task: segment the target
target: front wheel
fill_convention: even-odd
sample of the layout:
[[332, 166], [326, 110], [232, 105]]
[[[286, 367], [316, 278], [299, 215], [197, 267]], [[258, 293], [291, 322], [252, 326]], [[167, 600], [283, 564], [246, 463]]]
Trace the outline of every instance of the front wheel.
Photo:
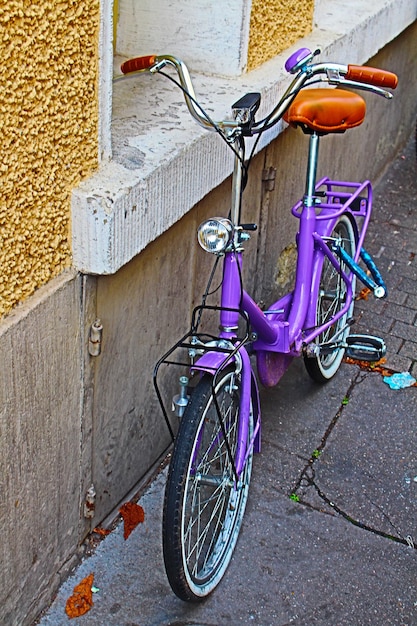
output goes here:
[[[198, 601], [210, 594], [220, 582], [231, 559], [237, 540], [246, 505], [251, 474], [253, 449], [249, 453], [238, 483], [236, 483], [231, 459], [235, 458], [238, 442], [238, 429], [240, 417], [240, 375], [231, 368], [220, 374], [215, 390], [217, 405], [213, 398], [212, 377], [206, 374], [195, 388], [183, 416], [175, 443], [166, 486], [163, 519], [163, 552], [166, 571], [170, 585], [177, 596], [186, 601]], [[251, 406], [249, 417], [248, 445], [253, 434], [253, 415]]]
[[[333, 318], [346, 304], [346, 285], [341, 275], [326, 256], [323, 263], [317, 300], [316, 317], [316, 325], [321, 326]], [[304, 360], [307, 371], [313, 379], [320, 383], [324, 383], [328, 381], [335, 375], [341, 364], [344, 354], [344, 347], [337, 347], [329, 350], [324, 350], [316, 356], [312, 357], [308, 356]], [[341, 344], [345, 341], [350, 331], [347, 321], [353, 315], [354, 297], [347, 312], [325, 331], [316, 338], [317, 345], [326, 344], [331, 346], [333, 339], [336, 345]], [[351, 219], [346, 215], [342, 215], [336, 224], [331, 235], [332, 240], [344, 249], [353, 258], [356, 250], [356, 240], [355, 231]], [[356, 278], [353, 274], [351, 280], [353, 297], [355, 293]], [[342, 270], [349, 276], [349, 269], [342, 261], [340, 265]]]

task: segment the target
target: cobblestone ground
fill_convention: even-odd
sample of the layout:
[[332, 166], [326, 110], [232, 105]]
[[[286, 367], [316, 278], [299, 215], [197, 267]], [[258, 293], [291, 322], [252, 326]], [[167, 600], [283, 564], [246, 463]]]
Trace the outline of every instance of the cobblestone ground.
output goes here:
[[388, 295], [386, 299], [378, 301], [371, 294], [366, 301], [359, 300], [355, 307], [355, 316], [358, 321], [354, 326], [352, 332], [361, 332], [381, 336], [387, 344], [386, 366], [397, 372], [408, 371], [417, 379], [417, 171], [416, 146], [413, 137], [391, 166], [388, 172], [376, 187], [373, 208], [373, 219], [369, 227], [365, 244], [366, 249], [372, 254], [387, 283]]
[[[379, 375], [343, 364], [335, 378], [322, 387], [310, 380], [301, 359], [296, 359], [275, 389], [262, 389], [262, 455], [256, 455], [248, 505], [237, 549], [223, 583], [207, 601], [191, 605], [179, 601], [170, 590], [164, 568], [161, 537], [163, 496], [166, 472], [161, 473], [139, 499], [146, 518], [126, 540], [120, 523], [62, 585], [52, 606], [37, 624], [43, 626], [197, 626], [217, 624], [223, 626], [358, 626], [417, 626], [417, 544], [417, 477], [416, 440], [417, 388], [392, 390]], [[417, 376], [417, 167], [413, 140], [376, 185], [374, 220], [368, 231], [366, 247], [376, 259], [388, 283], [389, 297], [379, 302], [372, 297], [357, 301], [354, 331], [382, 335], [388, 345], [387, 366], [397, 371], [410, 371]], [[67, 617], [64, 609], [76, 586], [93, 572], [95, 590], [92, 610], [72, 621]]]

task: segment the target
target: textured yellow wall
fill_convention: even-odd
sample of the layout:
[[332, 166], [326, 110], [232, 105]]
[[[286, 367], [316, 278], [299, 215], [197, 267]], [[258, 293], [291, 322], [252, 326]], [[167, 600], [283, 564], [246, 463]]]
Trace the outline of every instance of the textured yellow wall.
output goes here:
[[296, 0], [252, 0], [248, 57], [248, 66], [249, 70], [274, 57], [311, 31], [313, 19], [314, 0], [306, 0], [302, 1]]
[[69, 231], [71, 189], [98, 165], [98, 105], [97, 86], [99, 11], [99, 0], [8, 0], [0, 4], [0, 284], [0, 315], [7, 313], [15, 305], [70, 264]]

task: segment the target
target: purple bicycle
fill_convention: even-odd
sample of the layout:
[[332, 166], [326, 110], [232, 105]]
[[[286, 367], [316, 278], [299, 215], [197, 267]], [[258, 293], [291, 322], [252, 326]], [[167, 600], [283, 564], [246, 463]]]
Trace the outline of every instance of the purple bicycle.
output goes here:
[[[374, 262], [363, 246], [372, 208], [372, 190], [369, 180], [359, 183], [316, 178], [319, 142], [322, 135], [343, 132], [361, 124], [365, 115], [365, 101], [355, 92], [339, 89], [317, 88], [302, 90], [308, 85], [319, 82], [367, 90], [389, 98], [393, 97], [387, 89], [396, 88], [397, 78], [393, 73], [369, 67], [313, 62], [318, 53], [302, 48], [289, 58], [285, 67], [295, 77], [275, 109], [263, 121], [254, 120], [260, 101], [260, 93], [248, 93], [233, 104], [233, 119], [214, 122], [197, 102], [187, 66], [172, 55], [141, 57], [127, 61], [122, 66], [123, 73], [147, 71], [171, 76], [162, 71], [166, 65], [175, 69], [190, 113], [205, 128], [217, 131], [235, 153], [230, 216], [210, 218], [198, 227], [198, 240], [203, 249], [215, 256], [215, 268], [222, 262], [222, 278], [216, 303], [208, 306], [207, 299], [213, 290], [214, 269], [200, 305], [193, 311], [190, 330], [158, 362], [154, 375], [155, 389], [174, 443], [165, 492], [163, 522], [163, 548], [166, 571], [172, 589], [180, 599], [197, 602], [210, 594], [221, 581], [235, 548], [247, 501], [254, 453], [260, 451], [261, 413], [257, 380], [249, 357], [255, 355], [259, 380], [266, 388], [277, 384], [293, 358], [303, 356], [309, 375], [322, 384], [335, 375], [345, 354], [363, 360], [378, 360], [386, 353], [383, 340], [375, 336], [351, 335], [356, 279], [360, 279], [379, 298], [386, 296], [386, 287]], [[293, 290], [263, 311], [245, 290], [242, 281], [243, 247], [256, 225], [241, 223], [241, 199], [255, 145], [246, 159], [245, 142], [247, 137], [258, 137], [283, 118], [292, 126], [300, 126], [309, 137], [309, 150], [304, 197], [292, 208], [292, 214], [298, 219], [296, 276]], [[173, 408], [180, 420], [176, 436], [157, 381], [162, 364], [181, 366], [180, 391], [173, 399]], [[220, 332], [203, 332], [203, 319], [218, 317]]]

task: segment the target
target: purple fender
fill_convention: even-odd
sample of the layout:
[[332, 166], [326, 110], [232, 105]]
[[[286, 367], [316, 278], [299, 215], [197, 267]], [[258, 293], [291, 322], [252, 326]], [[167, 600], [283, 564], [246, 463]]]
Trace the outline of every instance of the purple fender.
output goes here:
[[[242, 391], [240, 401], [240, 409], [243, 415], [249, 410], [250, 400], [252, 400], [254, 427], [254, 452], [260, 453], [261, 447], [261, 415], [259, 393], [257, 382], [252, 370], [248, 353], [244, 348], [241, 348], [238, 354], [242, 361]], [[236, 363], [237, 359], [236, 356], [230, 357], [227, 353], [218, 352], [214, 349], [203, 354], [191, 369], [191, 371], [196, 372], [209, 373], [212, 377], [224, 364], [226, 368], [228, 364]], [[243, 467], [244, 457], [238, 459], [237, 464], [238, 471]], [[246, 442], [246, 436], [242, 437]]]

